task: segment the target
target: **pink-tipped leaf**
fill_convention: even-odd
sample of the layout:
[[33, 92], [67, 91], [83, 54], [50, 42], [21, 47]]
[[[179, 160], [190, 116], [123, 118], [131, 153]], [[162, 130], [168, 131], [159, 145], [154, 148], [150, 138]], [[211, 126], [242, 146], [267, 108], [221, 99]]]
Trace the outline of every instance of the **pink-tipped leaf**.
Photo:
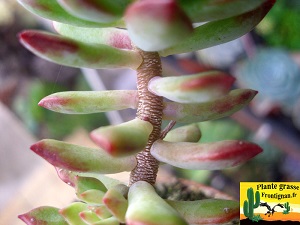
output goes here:
[[77, 91], [61, 92], [52, 94], [44, 98], [39, 102], [39, 106], [43, 107], [56, 112], [70, 114], [82, 114], [104, 112], [115, 110], [120, 110], [130, 108], [136, 109], [138, 100], [137, 91], [133, 90], [114, 90], [112, 91]]
[[231, 76], [219, 71], [210, 71], [192, 75], [177, 76], [167, 77], [156, 77], [150, 80], [148, 86], [149, 90], [157, 95], [162, 96], [176, 102], [185, 103], [198, 103], [207, 101], [212, 100], [227, 94], [235, 79]]
[[105, 194], [102, 200], [103, 202], [103, 204], [105, 204], [107, 208], [114, 217], [118, 219], [121, 223], [125, 223], [125, 214], [127, 210], [128, 206], [128, 202], [123, 195], [123, 194], [118, 191], [114, 188], [110, 188]]
[[224, 117], [229, 116], [238, 111], [244, 107], [254, 98], [257, 93], [258, 92], [250, 89], [236, 89], [231, 91], [223, 97], [207, 102], [200, 103], [194, 104], [186, 104], [171, 102], [165, 102], [163, 112], [163, 119], [168, 120], [172, 120], [180, 122], [188, 123], [199, 122], [210, 120], [217, 119]]
[[110, 173], [116, 173], [126, 171], [131, 171], [136, 165], [136, 160], [134, 156], [129, 157], [117, 158], [118, 159], [113, 158], [102, 150], [98, 149], [89, 148], [68, 143], [65, 142], [47, 139], [45, 139], [38, 142], [31, 146], [31, 150], [46, 160], [51, 164], [56, 167], [68, 170], [80, 172]]
[[137, 1], [128, 7], [125, 17], [126, 26], [132, 41], [140, 48], [145, 51], [158, 51], [164, 49], [177, 43], [188, 37], [193, 32], [192, 23], [182, 10], [177, 4], [176, 0], [144, 0], [142, 1]]
[[87, 28], [79, 27], [61, 23], [55, 22], [53, 24], [55, 31], [64, 36], [72, 39], [90, 44], [104, 44], [113, 47], [123, 49], [127, 49], [131, 50], [133, 47], [127, 31], [123, 29], [113, 28]]
[[102, 191], [94, 189], [89, 189], [91, 190], [87, 190], [81, 193], [77, 193], [77, 197], [81, 200], [89, 204], [90, 205], [101, 205], [102, 203], [103, 196], [106, 194]]
[[178, 142], [176, 143], [159, 140], [153, 143], [151, 150], [151, 155], [159, 161], [166, 163], [176, 167], [185, 169], [204, 170], [217, 170], [236, 166], [241, 164], [249, 160], [258, 154], [262, 152], [262, 149], [257, 145], [253, 143], [243, 141], [231, 140], [222, 141], [210, 143], [200, 143]]
[[90, 210], [85, 210], [87, 211], [83, 211], [79, 213], [80, 218], [87, 224], [93, 224], [100, 221], [100, 219], [94, 212]]
[[206, 23], [195, 28], [191, 36], [178, 43], [175, 45], [163, 50], [159, 51], [160, 56], [165, 56], [182, 53], [190, 52], [195, 51], [228, 42], [242, 36], [250, 31], [262, 20], [272, 7], [276, 0], [268, 0], [257, 8], [253, 10], [240, 15], [221, 20], [214, 21]]
[[66, 207], [59, 210], [59, 212], [65, 219], [69, 225], [86, 225], [86, 223], [82, 220], [80, 216], [79, 217], [80, 212], [85, 211], [88, 209], [87, 206], [87, 204], [80, 202], [75, 202]]
[[204, 199], [206, 200], [188, 201], [175, 201], [167, 200], [168, 204], [169, 204], [181, 214], [188, 222], [190, 224], [198, 225], [203, 224], [219, 225], [220, 224], [232, 224], [229, 222], [239, 221], [240, 209], [239, 202], [230, 200], [214, 199]]
[[153, 127], [151, 123], [137, 118], [132, 120], [118, 125], [113, 125], [109, 126], [101, 127], [93, 131], [92, 131], [90, 135], [93, 141], [108, 153], [113, 156], [121, 156], [132, 155], [143, 150], [147, 144], [150, 133], [151, 134]]
[[32, 210], [24, 214], [18, 216], [19, 220], [20, 219], [28, 225], [68, 225], [63, 216], [60, 215], [59, 210], [59, 209], [53, 207], [47, 206], [42, 206], [44, 207], [39, 207]]
[[111, 217], [112, 216], [111, 214], [105, 205], [98, 205], [96, 206], [89, 206], [89, 208], [98, 218], [102, 220], [102, 219], [106, 219]]
[[63, 65], [74, 67], [101, 68], [129, 68], [136, 69], [141, 64], [142, 60], [141, 56], [136, 51], [118, 49], [110, 46], [98, 44], [88, 44], [47, 32], [32, 30], [28, 30], [20, 33], [19, 37], [20, 41], [26, 48], [42, 58]]

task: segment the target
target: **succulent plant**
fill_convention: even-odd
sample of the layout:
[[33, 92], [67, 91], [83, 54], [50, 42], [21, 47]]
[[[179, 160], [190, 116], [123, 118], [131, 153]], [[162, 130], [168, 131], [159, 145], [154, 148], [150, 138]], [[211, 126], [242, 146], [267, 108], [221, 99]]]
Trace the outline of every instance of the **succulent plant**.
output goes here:
[[[91, 138], [100, 147], [94, 149], [54, 140], [42, 140], [31, 146], [31, 150], [45, 159], [55, 167], [60, 178], [75, 189], [79, 201], [61, 209], [50, 207], [39, 207], [18, 217], [28, 224], [55, 224], [59, 225], [104, 224], [154, 225], [159, 224], [221, 224], [239, 218], [239, 203], [231, 200], [212, 199], [189, 201], [177, 201], [164, 199], [157, 194], [154, 188], [160, 161], [180, 168], [208, 170], [221, 169], [238, 165], [250, 159], [262, 151], [260, 147], [253, 143], [231, 140], [212, 143], [198, 143], [201, 136], [199, 128], [195, 123], [221, 118], [232, 114], [248, 104], [257, 92], [249, 89], [229, 90], [235, 79], [221, 71], [209, 71], [193, 75], [161, 77], [162, 72], [161, 57], [193, 51], [216, 45], [238, 38], [253, 29], [263, 18], [274, 4], [275, 0], [233, 0], [229, 1], [207, 0], [203, 1], [169, 0], [144, 0], [140, 1], [128, 0], [53, 0], [17, 0], [27, 9], [33, 13], [52, 21], [57, 34], [44, 31], [30, 30], [23, 31], [19, 36], [21, 43], [32, 52], [43, 58], [66, 66], [96, 68], [130, 68], [137, 71], [137, 90], [116, 90], [97, 92], [68, 92], [56, 93], [46, 97], [38, 105], [60, 113], [83, 114], [103, 112], [128, 108], [137, 109], [136, 118], [119, 125], [101, 127], [91, 132]], [[129, 184], [124, 184], [103, 175], [131, 170]], [[171, 130], [176, 122], [192, 124]], [[162, 130], [162, 120], [170, 120], [169, 125]]]

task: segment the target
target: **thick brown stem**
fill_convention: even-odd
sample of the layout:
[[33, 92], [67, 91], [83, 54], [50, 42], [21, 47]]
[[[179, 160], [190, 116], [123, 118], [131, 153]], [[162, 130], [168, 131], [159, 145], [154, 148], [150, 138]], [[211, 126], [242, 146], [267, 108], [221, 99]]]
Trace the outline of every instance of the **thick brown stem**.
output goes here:
[[137, 114], [137, 118], [150, 122], [153, 126], [153, 130], [149, 138], [147, 145], [144, 150], [137, 155], [137, 160], [138, 162], [136, 168], [131, 172], [129, 186], [138, 181], [146, 181], [151, 184], [155, 183], [158, 170], [158, 162], [150, 153], [150, 149], [154, 141], [158, 140], [160, 138], [162, 118], [163, 102], [163, 98], [156, 95], [148, 91], [148, 83], [153, 77], [157, 76], [161, 76], [162, 71], [160, 58], [157, 52], [145, 52], [141, 50], [138, 50], [144, 59], [142, 64], [137, 70], [137, 84], [139, 99]]

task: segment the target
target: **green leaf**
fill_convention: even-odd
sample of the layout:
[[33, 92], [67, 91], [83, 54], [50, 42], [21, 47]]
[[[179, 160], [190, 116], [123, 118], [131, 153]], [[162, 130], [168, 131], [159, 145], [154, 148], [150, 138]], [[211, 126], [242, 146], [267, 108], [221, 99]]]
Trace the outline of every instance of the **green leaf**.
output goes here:
[[93, 224], [94, 225], [120, 225], [119, 221], [114, 217], [109, 217], [111, 218], [104, 219], [100, 221]]
[[217, 119], [231, 115], [241, 109], [249, 103], [254, 97], [258, 92], [253, 90], [247, 89], [237, 89], [232, 91], [227, 95], [212, 101], [195, 104], [184, 104], [172, 102], [165, 102], [163, 112], [163, 120], [172, 120], [185, 123], [200, 122], [210, 120]]
[[71, 14], [75, 16], [85, 20], [103, 23], [107, 23], [115, 21], [121, 18], [127, 6], [130, 4], [131, 0], [113, 0], [115, 1], [107, 0], [100, 0], [102, 1], [96, 0], [57, 0], [60, 5], [67, 11]]
[[64, 36], [72, 39], [90, 44], [103, 44], [111, 46], [116, 48], [127, 49], [132, 49], [133, 47], [127, 31], [123, 29], [113, 28], [87, 28], [79, 27], [61, 23], [55, 22], [53, 24], [55, 30], [60, 34]]
[[70, 14], [61, 7], [56, 0], [18, 0], [19, 3], [30, 12], [39, 16], [50, 20], [77, 26], [88, 27], [104, 27], [123, 26], [123, 21], [118, 21], [111, 23], [98, 23], [85, 20], [81, 19]]
[[79, 213], [80, 218], [86, 223], [89, 224], [93, 224], [100, 221], [100, 219], [95, 213], [90, 210], [85, 210], [87, 211], [83, 211]]
[[252, 143], [243, 141], [229, 140], [210, 143], [200, 143], [178, 142], [175, 143], [159, 140], [154, 142], [152, 146], [150, 151], [152, 156], [158, 160], [158, 161], [166, 163], [176, 167], [185, 169], [204, 170], [217, 170], [235, 166], [239, 165], [247, 161], [263, 151], [258, 145]]
[[221, 20], [214, 21], [201, 25], [194, 29], [194, 31], [192, 35], [181, 42], [171, 47], [158, 52], [161, 56], [165, 56], [182, 53], [195, 51], [228, 42], [242, 36], [252, 30], [264, 17], [272, 7], [275, 1], [276, 0], [268, 0], [260, 6], [258, 8], [240, 15]]
[[39, 224], [48, 225], [67, 225], [69, 224], [65, 221], [64, 217], [59, 214], [59, 209], [53, 207], [47, 206], [42, 206], [44, 207], [39, 207], [32, 210], [27, 213], [18, 216], [19, 220], [20, 219], [28, 225], [35, 225]]
[[109, 218], [112, 216], [111, 213], [110, 213], [105, 205], [98, 205], [96, 206], [90, 206], [89, 208], [92, 212], [96, 214], [98, 218], [100, 218], [102, 220]]
[[95, 143], [111, 155], [114, 156], [123, 156], [132, 155], [137, 153], [143, 150], [146, 146], [150, 135], [152, 131], [153, 127], [151, 123], [137, 118], [132, 120], [118, 125], [114, 125], [101, 127], [91, 132], [90, 136]]
[[44, 139], [31, 146], [31, 150], [46, 160], [51, 164], [56, 167], [68, 170], [80, 172], [84, 172], [111, 173], [116, 173], [126, 171], [131, 171], [136, 165], [136, 160], [134, 156], [130, 157], [117, 158], [113, 158], [100, 149], [94, 149], [67, 143], [65, 142], [47, 139]]
[[129, 204], [128, 209], [126, 213], [126, 224], [152, 225], [184, 225], [188, 225], [186, 221], [178, 214], [176, 210], [171, 207], [156, 193], [152, 185], [144, 181], [138, 181], [131, 186], [129, 190], [128, 197]]
[[80, 216], [79, 217], [80, 212], [87, 210], [87, 206], [85, 203], [79, 202], [75, 202], [64, 208], [63, 208], [59, 211], [60, 213], [65, 219], [68, 223], [70, 225], [86, 225], [86, 223], [82, 220]]
[[101, 68], [129, 68], [136, 69], [141, 64], [142, 60], [141, 56], [137, 52], [129, 50], [123, 50], [100, 44], [88, 44], [57, 35], [47, 32], [31, 30], [21, 32], [19, 37], [22, 44], [28, 49], [40, 57], [53, 62], [63, 65], [74, 67]]
[[103, 196], [106, 194], [102, 191], [94, 189], [89, 189], [91, 190], [87, 190], [81, 193], [77, 193], [77, 197], [81, 200], [89, 204], [90, 205], [101, 205], [102, 203]]
[[196, 103], [203, 102], [215, 99], [222, 96], [228, 92], [235, 79], [231, 76], [219, 71], [210, 71], [191, 75], [174, 76], [166, 77], [155, 77], [149, 81], [148, 88], [151, 92], [159, 96], [162, 96], [176, 102], [185, 103]]
[[218, 20], [234, 16], [250, 11], [256, 8], [267, 0], [229, 0], [225, 1], [213, 0], [178, 0], [179, 4], [190, 18], [194, 22], [204, 22], [209, 21]]
[[201, 136], [201, 132], [199, 128], [198, 124], [194, 123], [195, 124], [191, 124], [179, 127], [170, 131], [168, 133], [164, 139], [164, 141], [171, 142], [197, 142], [200, 140]]
[[240, 211], [239, 202], [230, 200], [212, 199], [204, 199], [206, 200], [188, 201], [175, 201], [167, 200], [168, 204], [169, 204], [175, 209], [191, 224], [210, 224], [214, 225], [219, 224], [226, 224], [234, 220], [239, 220]]
[[103, 202], [112, 215], [122, 223], [125, 223], [125, 214], [127, 210], [128, 206], [128, 202], [123, 195], [123, 194], [118, 191], [114, 188], [110, 188], [106, 193], [103, 198]]
[[76, 176], [75, 181], [76, 192], [79, 194], [80, 194], [88, 190], [95, 189], [93, 190], [98, 190], [104, 192], [108, 191], [107, 190], [103, 183], [99, 180], [95, 178], [90, 177]]
[[137, 108], [138, 97], [137, 96], [137, 91], [133, 90], [115, 90], [111, 91], [77, 91], [61, 92], [52, 94], [44, 98], [40, 101], [38, 105], [53, 111], [61, 113], [72, 114], [82, 114], [104, 112], [115, 110], [120, 110], [130, 108]]

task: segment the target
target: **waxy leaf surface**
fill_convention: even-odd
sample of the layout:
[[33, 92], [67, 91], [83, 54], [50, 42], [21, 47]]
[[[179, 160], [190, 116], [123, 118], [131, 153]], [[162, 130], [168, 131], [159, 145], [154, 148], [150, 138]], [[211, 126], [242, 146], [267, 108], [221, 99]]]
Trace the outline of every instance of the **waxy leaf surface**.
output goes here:
[[263, 151], [258, 145], [253, 143], [241, 141], [232, 140], [215, 142], [211, 143], [200, 143], [178, 142], [177, 143], [158, 140], [152, 146], [150, 151], [153, 157], [160, 161], [171, 165], [176, 167], [185, 169], [204, 170], [217, 170], [235, 166], [239, 165], [243, 163], [252, 158]]
[[102, 1], [96, 0], [57, 0], [60, 5], [67, 11], [71, 14], [82, 19], [95, 22], [106, 23], [113, 22], [119, 19], [121, 19], [122, 15], [125, 10], [127, 6], [131, 1], [129, 0], [100, 0]]
[[178, 214], [176, 210], [166, 203], [155, 191], [151, 184], [144, 181], [138, 181], [131, 186], [129, 190], [128, 196], [128, 200], [129, 204], [128, 209], [126, 213], [126, 224], [131, 225], [175, 225], [188, 225], [184, 219]]
[[86, 224], [81, 218], [79, 215], [80, 212], [87, 210], [87, 206], [85, 203], [79, 202], [75, 202], [66, 207], [59, 210], [60, 213], [65, 219], [68, 223], [70, 225], [86, 225]]
[[202, 224], [210, 224], [214, 225], [221, 224], [226, 224], [234, 220], [239, 220], [239, 212], [240, 208], [239, 206], [239, 202], [230, 200], [212, 199], [204, 199], [206, 200], [188, 201], [175, 201], [167, 200], [168, 203], [175, 209], [191, 224], [199, 225]]
[[51, 164], [57, 167], [68, 170], [80, 172], [84, 172], [111, 173], [116, 173], [126, 171], [131, 171], [136, 165], [136, 161], [135, 157], [113, 158], [102, 150], [100, 149], [94, 149], [67, 143], [65, 142], [47, 139], [44, 139], [31, 146], [31, 150], [46, 160]]
[[218, 119], [224, 117], [229, 116], [236, 112], [248, 104], [254, 97], [258, 92], [253, 90], [247, 89], [235, 89], [225, 96], [212, 101], [195, 104], [184, 104], [172, 102], [165, 102], [163, 112], [163, 119], [168, 120], [172, 120], [185, 123], [200, 122], [209, 120]]
[[107, 208], [114, 217], [118, 219], [121, 223], [125, 223], [125, 214], [127, 210], [128, 204], [128, 202], [122, 194], [115, 189], [113, 188], [108, 190], [102, 200], [104, 204], [105, 204]]
[[63, 65], [74, 67], [99, 68], [129, 68], [136, 69], [141, 64], [142, 60], [141, 56], [137, 52], [129, 50], [123, 50], [100, 44], [88, 44], [57, 35], [47, 32], [31, 30], [21, 32], [19, 37], [21, 42], [24, 46], [35, 54], [47, 60]]
[[128, 7], [125, 16], [126, 26], [132, 41], [140, 48], [145, 51], [158, 51], [171, 46], [181, 41], [189, 36], [193, 32], [192, 23], [182, 10], [177, 4], [176, 0], [144, 0], [142, 1], [137, 1]]
[[44, 207], [39, 207], [32, 210], [27, 213], [18, 216], [19, 220], [20, 219], [28, 225], [41, 225], [39, 224], [46, 225], [68, 225], [63, 216], [59, 214], [59, 209], [53, 207], [47, 206], [42, 206]]
[[152, 124], [149, 122], [137, 118], [132, 120], [118, 125], [114, 125], [101, 127], [93, 131], [92, 131], [90, 135], [93, 141], [108, 153], [113, 156], [121, 156], [132, 155], [137, 153], [141, 151], [146, 147], [148, 140], [153, 128]]
[[137, 91], [123, 90], [114, 90], [112, 91], [75, 91], [63, 92], [55, 93], [44, 98], [39, 102], [39, 106], [41, 106], [50, 110], [57, 112], [69, 114], [82, 114], [104, 112], [115, 110], [120, 110], [130, 108], [137, 108], [138, 97], [137, 96]]
[[151, 79], [148, 85], [149, 90], [159, 96], [162, 96], [176, 102], [185, 103], [196, 103], [208, 101], [222, 96], [227, 94], [235, 79], [231, 76], [219, 71], [210, 71], [192, 75], [175, 76], [167, 77], [155, 77]]
[[72, 39], [90, 44], [103, 44], [108, 45], [112, 47], [123, 49], [129, 49], [129, 50], [133, 48], [127, 31], [123, 29], [113, 28], [86, 28], [74, 26], [62, 23], [54, 22], [53, 25], [55, 30], [60, 34], [64, 36]]
[[120, 26], [124, 25], [123, 21], [118, 21], [110, 23], [98, 23], [81, 19], [72, 15], [69, 13], [63, 8], [61, 6], [56, 0], [18, 0], [19, 3], [30, 12], [46, 19], [59, 22], [73, 25], [83, 27], [107, 27]]
[[173, 142], [197, 142], [200, 140], [201, 136], [201, 132], [198, 125], [195, 123], [193, 124], [191, 124], [179, 127], [168, 132], [168, 133], [164, 139], [164, 141]]
[[268, 0], [256, 9], [237, 16], [228, 18], [226, 19], [209, 22], [203, 25], [201, 25], [195, 28], [191, 36], [171, 47], [158, 52], [162, 56], [166, 56], [170, 55], [195, 51], [228, 42], [242, 36], [252, 30], [264, 17], [272, 7], [276, 0]]
[[179, 4], [193, 22], [204, 22], [209, 21], [218, 20], [234, 16], [250, 11], [256, 8], [267, 0], [228, 0], [224, 1], [214, 0], [178, 0]]

